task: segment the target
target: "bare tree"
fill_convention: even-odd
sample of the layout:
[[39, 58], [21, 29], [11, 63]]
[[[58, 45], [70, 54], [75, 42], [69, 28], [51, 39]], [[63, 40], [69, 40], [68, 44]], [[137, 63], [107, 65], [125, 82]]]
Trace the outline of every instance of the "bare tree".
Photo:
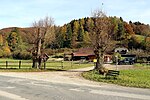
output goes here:
[[[41, 68], [41, 63], [43, 59], [44, 59], [44, 61], [46, 61], [48, 57], [47, 55], [42, 52], [42, 50], [46, 47], [44, 46], [54, 41], [55, 40], [54, 27], [54, 22], [53, 18], [49, 17], [45, 17], [45, 19], [40, 19], [39, 21], [35, 21], [33, 24], [34, 30], [34, 48], [32, 53], [33, 57], [32, 56], [33, 63], [32, 68]], [[45, 59], [44, 58], [45, 57]]]
[[104, 56], [105, 53], [107, 49], [112, 43], [111, 44], [111, 39], [113, 32], [112, 33], [113, 27], [113, 25], [111, 23], [110, 17], [109, 19], [102, 10], [96, 10], [93, 12], [94, 26], [91, 30], [92, 35], [91, 38], [92, 38], [91, 40], [94, 50], [94, 54], [95, 52], [96, 58], [97, 60], [95, 69], [97, 70], [101, 70], [99, 71], [103, 70]]

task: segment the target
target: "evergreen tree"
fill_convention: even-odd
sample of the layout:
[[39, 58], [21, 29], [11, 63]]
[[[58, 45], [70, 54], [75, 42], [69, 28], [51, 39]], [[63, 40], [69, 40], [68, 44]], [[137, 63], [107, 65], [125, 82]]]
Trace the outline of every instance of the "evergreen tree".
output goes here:
[[72, 45], [71, 46], [72, 48], [76, 48], [77, 44], [76, 46], [77, 35], [78, 37], [79, 26], [79, 22], [78, 21], [74, 21], [73, 26], [73, 33], [71, 43]]
[[119, 40], [120, 41], [123, 37], [125, 32], [124, 27], [123, 21], [122, 23], [121, 21], [118, 25], [117, 40]]
[[88, 32], [94, 27], [94, 22], [92, 18], [87, 18], [85, 24], [85, 31], [89, 31]]
[[67, 27], [67, 40], [71, 40], [72, 36], [72, 29], [71, 24], [68, 24]]
[[88, 32], [86, 30], [83, 36], [83, 42], [85, 46], [89, 46], [91, 42], [91, 39]]
[[117, 40], [117, 36], [118, 30], [118, 23], [119, 21], [117, 17], [113, 17], [111, 18], [112, 22], [113, 26], [114, 24], [114, 30], [113, 28], [114, 37], [113, 35], [114, 40], [118, 41]]
[[67, 27], [66, 36], [66, 40], [64, 42], [64, 47], [66, 47], [70, 48], [71, 46], [72, 35], [73, 33], [72, 34], [72, 29], [71, 24], [68, 24]]
[[56, 49], [57, 48], [63, 48], [64, 41], [63, 36], [60, 31], [60, 27], [56, 27], [55, 25], [55, 42], [54, 40], [52, 48]]
[[79, 19], [80, 25], [80, 26], [84, 26], [85, 25], [85, 21], [83, 17], [82, 19]]
[[67, 29], [66, 25], [65, 25], [61, 27], [60, 34], [62, 34], [63, 38], [63, 40], [66, 40], [66, 35]]
[[82, 42], [83, 40], [84, 30], [82, 24], [79, 29], [78, 37], [78, 41]]
[[19, 40], [18, 36], [16, 32], [11, 32], [8, 38], [8, 44], [11, 50], [11, 51], [15, 51], [17, 49]]

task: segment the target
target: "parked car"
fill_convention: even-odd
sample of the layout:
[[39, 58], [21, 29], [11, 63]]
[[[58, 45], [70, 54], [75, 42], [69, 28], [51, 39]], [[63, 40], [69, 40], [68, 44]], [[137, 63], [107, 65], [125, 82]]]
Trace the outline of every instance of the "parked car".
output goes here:
[[131, 65], [135, 63], [135, 58], [131, 57], [126, 58], [124, 59], [119, 61], [118, 64], [119, 65], [125, 65], [123, 64], [127, 65], [129, 65], [127, 64]]

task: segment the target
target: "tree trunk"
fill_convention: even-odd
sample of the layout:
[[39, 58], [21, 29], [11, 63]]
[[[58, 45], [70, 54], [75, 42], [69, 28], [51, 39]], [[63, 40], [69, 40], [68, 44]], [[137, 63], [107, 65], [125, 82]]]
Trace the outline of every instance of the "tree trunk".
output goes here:
[[32, 68], [38, 68], [38, 63], [36, 59], [32, 59], [33, 63], [32, 64]]
[[104, 74], [105, 72], [105, 68], [103, 67], [104, 61], [103, 62], [104, 58], [103, 60], [104, 56], [104, 52], [101, 51], [103, 50], [95, 50], [95, 53], [97, 61], [96, 63], [95, 70], [98, 70], [100, 74]]
[[38, 61], [38, 68], [41, 69], [41, 66], [42, 60], [41, 56], [39, 56]]
[[40, 28], [38, 28], [38, 40], [36, 46], [37, 47], [33, 53], [32, 54], [32, 59], [33, 61], [32, 68], [36, 68], [40, 69], [41, 67], [41, 61], [42, 63], [41, 54], [41, 45], [42, 47], [41, 39], [41, 35]]
[[96, 55], [98, 56], [97, 59], [96, 65], [95, 69], [98, 70], [102, 68], [103, 66], [103, 56], [100, 54]]
[[42, 46], [41, 39], [41, 35], [40, 28], [38, 28], [38, 37], [37, 50], [37, 56], [38, 60], [37, 58], [38, 65], [37, 66], [40, 70], [41, 66], [41, 59], [42, 61], [41, 56], [41, 44]]

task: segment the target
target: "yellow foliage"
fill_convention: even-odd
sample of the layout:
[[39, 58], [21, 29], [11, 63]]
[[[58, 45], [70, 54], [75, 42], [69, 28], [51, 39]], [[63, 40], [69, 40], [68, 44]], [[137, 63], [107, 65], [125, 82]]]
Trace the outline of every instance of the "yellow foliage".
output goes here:
[[0, 35], [0, 46], [4, 45], [3, 44], [3, 38], [1, 33]]
[[10, 48], [8, 46], [4, 46], [3, 48], [4, 56], [10, 56], [11, 54]]

